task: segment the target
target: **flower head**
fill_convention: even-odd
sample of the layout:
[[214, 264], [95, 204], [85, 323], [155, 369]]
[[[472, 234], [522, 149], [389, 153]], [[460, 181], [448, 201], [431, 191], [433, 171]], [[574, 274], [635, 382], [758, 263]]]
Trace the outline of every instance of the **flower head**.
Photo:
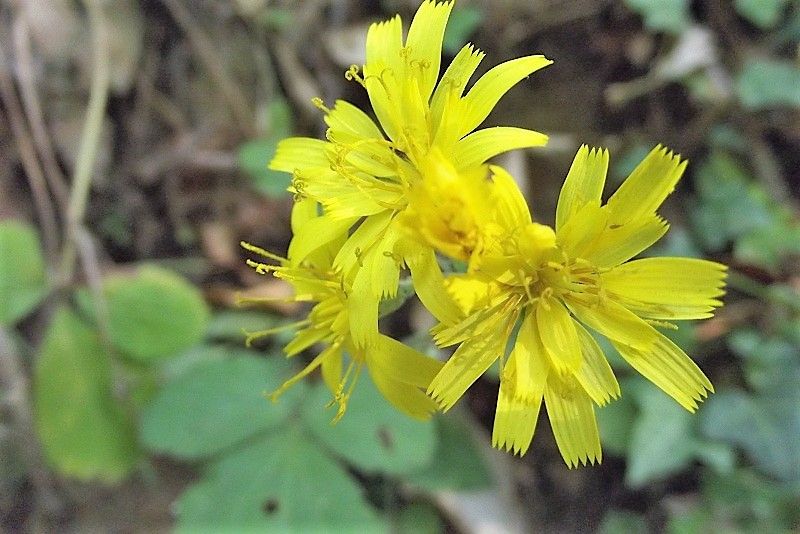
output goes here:
[[[421, 300], [439, 320], [452, 321], [460, 314], [443, 289], [432, 247], [460, 258], [474, 251], [482, 227], [480, 210], [459, 208], [474, 204], [480, 189], [488, 187], [487, 159], [513, 149], [544, 145], [548, 137], [540, 133], [515, 127], [495, 127], [474, 131], [508, 90], [531, 73], [552, 63], [540, 54], [504, 62], [481, 76], [467, 92], [465, 87], [485, 55], [471, 45], [464, 46], [439, 80], [443, 34], [454, 2], [422, 2], [403, 41], [400, 16], [370, 26], [367, 37], [366, 63], [361, 69], [353, 65], [345, 75], [366, 88], [378, 124], [354, 105], [340, 100], [330, 109], [317, 99], [328, 126], [326, 141], [294, 137], [281, 142], [270, 168], [293, 173], [292, 190], [298, 198], [310, 198], [321, 204], [325, 210], [318, 227], [294, 238], [298, 242], [295, 260], [300, 261], [326, 240], [356, 227], [331, 265], [369, 296], [350, 301], [351, 330], [357, 345], [371, 344], [377, 332], [377, 303], [396, 294], [400, 270], [408, 265]], [[430, 207], [444, 207], [445, 215], [440, 214]]]
[[[243, 242], [244, 249], [276, 262], [272, 264], [248, 261], [261, 274], [270, 274], [289, 283], [294, 289], [293, 301], [314, 303], [306, 318], [286, 326], [249, 334], [248, 341], [288, 328], [297, 330], [294, 338], [284, 348], [287, 357], [293, 357], [318, 344], [324, 347], [308, 365], [269, 396], [274, 400], [294, 384], [318, 368], [338, 407], [334, 422], [344, 415], [348, 400], [363, 367], [367, 369], [378, 389], [394, 406], [412, 417], [423, 419], [430, 417], [436, 406], [424, 391], [441, 367], [441, 363], [414, 350], [389, 337], [377, 334], [374, 345], [362, 348], [353, 342], [349, 327], [348, 301], [353, 295], [353, 288], [348, 280], [332, 268], [332, 261], [343, 239], [337, 239], [304, 258], [302, 262], [291, 261], [291, 247], [289, 259], [281, 258], [260, 248]], [[293, 227], [300, 229], [317, 221], [316, 204], [310, 201], [303, 201], [295, 206], [293, 213]]]
[[516, 227], [487, 247], [477, 265], [464, 275], [452, 276], [448, 281], [450, 291], [463, 308], [467, 317], [456, 323], [439, 325], [435, 338], [441, 346], [460, 344], [428, 389], [444, 409], [451, 407], [472, 383], [498, 358], [504, 358], [492, 444], [523, 454], [531, 442], [540, 405], [544, 399], [557, 444], [569, 466], [601, 460], [600, 445], [593, 405], [601, 406], [619, 395], [619, 387], [604, 354], [586, 327], [607, 337], [629, 364], [691, 412], [713, 387], [689, 356], [654, 327], [676, 328], [670, 321], [710, 317], [724, 291], [725, 266], [710, 261], [682, 258], [650, 258], [628, 261], [655, 243], [667, 231], [668, 225], [655, 211], [673, 190], [686, 165], [664, 148], [656, 147], [603, 206], [601, 200], [608, 164], [608, 152], [583, 147], [579, 150], [563, 186], [557, 208], [556, 229], [532, 222], [528, 213], [517, 215]]

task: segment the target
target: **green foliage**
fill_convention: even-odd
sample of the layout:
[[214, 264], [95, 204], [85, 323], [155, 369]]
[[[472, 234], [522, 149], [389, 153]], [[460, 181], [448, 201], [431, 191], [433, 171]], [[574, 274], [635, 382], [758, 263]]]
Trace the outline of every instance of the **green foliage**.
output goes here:
[[755, 25], [763, 29], [769, 29], [775, 27], [781, 19], [784, 11], [787, 5], [788, 0], [735, 0], [734, 5], [737, 12], [743, 17]]
[[646, 519], [641, 515], [631, 512], [615, 510], [612, 509], [605, 515], [598, 531], [601, 534], [616, 534], [626, 532], [631, 533], [644, 532], [648, 531]]
[[240, 350], [241, 354], [233, 358], [203, 361], [165, 386], [144, 412], [142, 420], [142, 440], [151, 450], [169, 453], [177, 457], [194, 459], [212, 456], [222, 450], [284, 422], [289, 413], [289, 403], [283, 402], [268, 406], [262, 392], [276, 390], [287, 377], [287, 363], [277, 358], [259, 359]]
[[480, 23], [483, 18], [482, 11], [476, 7], [464, 6], [459, 6], [459, 8], [452, 11], [446, 29], [443, 40], [443, 49], [445, 53], [454, 55], [463, 47]]
[[411, 472], [431, 463], [436, 445], [435, 429], [430, 422], [419, 422], [401, 414], [382, 397], [367, 376], [362, 376], [348, 403], [347, 413], [337, 424], [331, 425], [334, 410], [323, 410], [324, 406], [330, 402], [331, 394], [325, 387], [316, 388], [305, 405], [304, 417], [312, 434], [335, 454], [367, 472], [380, 472], [397, 475]]
[[691, 16], [689, 10], [689, 4], [688, 0], [625, 0], [626, 5], [631, 9], [643, 17], [645, 26], [649, 29], [655, 31], [662, 31], [674, 34], [679, 34], [691, 24]]
[[365, 502], [358, 485], [336, 462], [322, 454], [318, 447], [297, 429], [283, 430], [266, 436], [242, 449], [222, 458], [210, 466], [203, 480], [186, 491], [177, 503], [178, 532], [212, 531], [217, 532], [385, 532], [387, 528], [369, 505]]
[[705, 248], [714, 251], [722, 251], [730, 242], [734, 242], [734, 253], [739, 260], [771, 269], [777, 268], [787, 256], [800, 253], [800, 225], [784, 207], [777, 205], [734, 158], [725, 152], [714, 151], [698, 170], [695, 178], [699, 196], [692, 214], [692, 221], [695, 230]]
[[46, 288], [44, 265], [39, 239], [35, 230], [29, 226], [13, 220], [0, 222], [0, 325], [11, 325], [30, 313], [45, 296]]
[[737, 94], [743, 106], [748, 109], [755, 110], [785, 106], [800, 107], [800, 68], [784, 61], [757, 59], [746, 63], [738, 77], [736, 87]]
[[416, 486], [431, 492], [442, 490], [456, 490], [467, 491], [487, 488], [491, 486], [491, 479], [475, 440], [474, 436], [465, 422], [453, 416], [436, 418], [435, 423], [438, 428], [438, 443], [434, 456], [435, 460], [432, 464], [407, 474], [405, 479]]
[[414, 421], [394, 409], [380, 396], [367, 375], [361, 377], [351, 397], [346, 414], [337, 424], [331, 425], [332, 410], [325, 408], [333, 396], [322, 384], [309, 388], [300, 382], [272, 405], [261, 394], [276, 389], [291, 373], [284, 357], [255, 358], [251, 352], [239, 349], [234, 357], [220, 345], [211, 347], [195, 347], [164, 366], [171, 378], [143, 412], [142, 440], [150, 450], [185, 459], [211, 459], [201, 480], [185, 492], [177, 504], [179, 531], [206, 529], [217, 531], [316, 531], [324, 528], [342, 532], [386, 531], [388, 526], [363, 499], [358, 482], [345, 472], [337, 460], [343, 458], [356, 470], [367, 473], [397, 475], [413, 485], [427, 490], [483, 488], [490, 484], [488, 472], [465, 425], [443, 420], [440, 424]]
[[134, 428], [120, 405], [112, 395], [112, 378], [110, 358], [94, 331], [67, 309], [63, 308], [56, 312], [42, 345], [35, 371], [34, 390], [38, 431], [47, 460], [62, 473], [81, 479], [97, 479], [108, 482], [120, 480], [129, 473], [138, 457]]
[[291, 177], [288, 173], [269, 170], [268, 165], [274, 156], [279, 141], [291, 133], [292, 125], [291, 111], [286, 101], [282, 99], [276, 99], [271, 102], [267, 112], [269, 127], [268, 135], [247, 142], [239, 147], [238, 158], [240, 168], [252, 181], [255, 188], [269, 197], [281, 197], [287, 194], [286, 190], [291, 181]]
[[209, 320], [209, 310], [199, 291], [184, 279], [169, 271], [146, 265], [133, 277], [116, 277], [107, 280], [104, 287], [108, 313], [108, 328], [111, 341], [128, 356], [143, 362], [172, 356], [201, 340]]

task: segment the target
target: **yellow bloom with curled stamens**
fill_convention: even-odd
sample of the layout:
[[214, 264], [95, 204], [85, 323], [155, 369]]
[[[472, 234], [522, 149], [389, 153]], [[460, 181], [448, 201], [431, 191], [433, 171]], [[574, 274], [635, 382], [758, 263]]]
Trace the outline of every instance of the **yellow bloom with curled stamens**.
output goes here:
[[561, 455], [570, 467], [602, 460], [594, 409], [621, 394], [613, 372], [589, 329], [606, 336], [630, 365], [691, 412], [713, 387], [704, 374], [683, 351], [654, 327], [676, 328], [670, 321], [709, 318], [724, 292], [726, 266], [709, 261], [684, 258], [631, 259], [655, 243], [667, 231], [668, 225], [655, 211], [674, 188], [687, 164], [664, 148], [655, 147], [603, 206], [601, 200], [608, 164], [608, 152], [581, 147], [578, 152], [562, 188], [557, 208], [555, 229], [531, 221], [529, 213], [516, 212], [516, 228], [492, 243], [484, 252], [480, 262], [466, 274], [448, 278], [449, 289], [466, 313], [462, 321], [437, 327], [435, 339], [440, 346], [459, 346], [427, 390], [445, 410], [450, 408], [493, 362], [503, 358], [500, 389], [493, 431], [493, 445], [522, 455], [529, 449], [542, 400], [545, 406]]
[[[440, 321], [456, 321], [461, 314], [443, 289], [442, 278], [432, 247], [459, 257], [473, 252], [481, 226], [479, 210], [459, 210], [473, 202], [476, 189], [490, 177], [484, 162], [508, 150], [545, 145], [548, 137], [535, 131], [512, 127], [494, 127], [473, 131], [483, 122], [503, 95], [516, 83], [552, 62], [539, 54], [500, 63], [479, 78], [467, 92], [466, 86], [485, 54], [468, 44], [460, 51], [439, 79], [443, 36], [454, 2], [423, 1], [411, 24], [404, 41], [400, 16], [369, 27], [364, 68], [350, 67], [345, 76], [360, 83], [367, 91], [378, 124], [356, 106], [340, 100], [330, 110], [319, 99], [315, 103], [325, 114], [327, 141], [294, 137], [281, 142], [270, 168], [294, 174], [291, 189], [297, 198], [310, 198], [322, 204], [325, 212], [316, 225], [295, 236], [293, 257], [298, 261], [343, 232], [355, 228], [333, 262], [333, 269], [353, 279], [353, 287], [361, 297], [349, 300], [352, 334], [357, 345], [369, 344], [377, 332], [377, 309], [379, 300], [396, 295], [400, 270], [408, 265], [420, 299]], [[446, 205], [446, 216], [429, 207], [433, 189], [447, 194], [438, 205]], [[429, 233], [419, 240], [414, 226]], [[399, 217], [408, 210], [413, 210], [414, 217]], [[437, 219], [412, 222], [416, 217]]]
[[[314, 303], [305, 319], [283, 327], [253, 333], [248, 336], [248, 342], [284, 329], [297, 329], [295, 336], [284, 348], [287, 357], [293, 357], [318, 344], [324, 347], [308, 365], [269, 396], [274, 401], [291, 386], [318, 368], [338, 407], [334, 423], [344, 415], [348, 400], [363, 367], [367, 370], [377, 388], [389, 402], [408, 415], [420, 419], [428, 419], [437, 406], [423, 391], [442, 366], [441, 362], [420, 353], [389, 337], [378, 334], [373, 345], [362, 347], [355, 345], [350, 334], [347, 302], [353, 295], [352, 285], [331, 267], [336, 245], [335, 240], [326, 247], [319, 249], [299, 263], [282, 258], [247, 243], [241, 243], [245, 249], [276, 263], [267, 264], [250, 260], [248, 264], [261, 274], [271, 273], [274, 277], [287, 281], [295, 290], [294, 301]], [[292, 226], [299, 229], [316, 221], [316, 203], [304, 200], [294, 206]]]

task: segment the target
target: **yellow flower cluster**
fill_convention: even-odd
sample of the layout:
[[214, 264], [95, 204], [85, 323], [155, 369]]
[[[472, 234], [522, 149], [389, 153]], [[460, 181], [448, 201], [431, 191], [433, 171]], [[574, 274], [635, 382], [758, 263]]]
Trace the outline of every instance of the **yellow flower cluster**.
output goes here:
[[[517, 59], [493, 67], [466, 89], [484, 54], [467, 44], [439, 78], [442, 40], [453, 2], [426, 1], [419, 7], [404, 40], [400, 16], [368, 28], [366, 65], [350, 67], [345, 76], [366, 88], [377, 123], [354, 105], [339, 100], [330, 109], [317, 100], [328, 127], [326, 139], [292, 138], [282, 141], [270, 168], [291, 173], [295, 203], [292, 216], [293, 237], [286, 259], [245, 243], [247, 250], [272, 260], [271, 264], [250, 262], [260, 273], [271, 273], [294, 286], [296, 300], [314, 303], [307, 318], [295, 324], [296, 336], [284, 349], [289, 357], [321, 343], [324, 347], [310, 364], [272, 396], [319, 367], [342, 417], [355, 382], [363, 366], [387, 400], [412, 417], [427, 418], [438, 408], [447, 411], [494, 362], [501, 361], [500, 387], [492, 440], [494, 446], [524, 455], [530, 444], [543, 400], [563, 460], [571, 467], [602, 459], [594, 409], [620, 396], [620, 387], [592, 331], [606, 337], [631, 366], [692, 412], [713, 387], [703, 373], [682, 350], [655, 328], [674, 328], [672, 321], [710, 317], [724, 292], [725, 266], [710, 261], [676, 258], [632, 259], [662, 237], [669, 227], [656, 211], [673, 189], [687, 165], [667, 149], [656, 146], [604, 205], [601, 199], [609, 160], [607, 151], [581, 146], [567, 175], [558, 201], [555, 229], [533, 221], [522, 193], [507, 171], [486, 161], [509, 150], [545, 145], [547, 135], [513, 126], [477, 129], [503, 95], [519, 81], [552, 62], [539, 54]], [[378, 332], [380, 302], [395, 297], [406, 271], [421, 302], [440, 323], [432, 331], [437, 346], [456, 348], [445, 364]], [[460, 273], [442, 272], [440, 258], [457, 259], [467, 267]]]

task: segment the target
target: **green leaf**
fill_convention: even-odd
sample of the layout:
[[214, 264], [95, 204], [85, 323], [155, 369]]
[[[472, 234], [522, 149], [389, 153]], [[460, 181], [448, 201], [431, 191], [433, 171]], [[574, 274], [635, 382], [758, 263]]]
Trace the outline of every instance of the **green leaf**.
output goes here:
[[222, 360], [211, 359], [198, 363], [166, 385], [159, 394], [147, 407], [142, 418], [142, 442], [152, 450], [188, 459], [195, 459], [213, 455], [258, 433], [277, 426], [285, 421], [302, 386], [296, 386], [276, 403], [270, 403], [263, 394], [278, 388], [289, 375], [287, 362], [281, 358], [262, 359], [247, 355], [239, 355], [233, 358]]
[[112, 381], [109, 357], [99, 340], [97, 334], [83, 323], [69, 309], [63, 308], [56, 312], [43, 342], [35, 371], [34, 396], [38, 431], [47, 460], [61, 473], [81, 479], [97, 479], [109, 482], [119, 481], [129, 473], [137, 459], [135, 431], [122, 408], [112, 396]]
[[431, 463], [436, 446], [436, 435], [433, 423], [414, 420], [396, 410], [379, 393], [364, 369], [357, 385], [348, 403], [346, 414], [337, 424], [330, 424], [335, 409], [325, 409], [333, 395], [323, 386], [316, 387], [304, 406], [304, 419], [312, 433], [335, 453], [362, 470], [369, 472], [381, 472], [395, 475], [409, 473]]
[[611, 509], [605, 515], [598, 531], [601, 534], [614, 534], [626, 532], [632, 533], [637, 532], [647, 532], [648, 528], [646, 518], [640, 514], [632, 512]]
[[741, 447], [759, 468], [779, 480], [800, 482], [800, 389], [800, 372], [788, 378], [783, 386], [775, 386], [758, 396], [752, 396], [740, 391], [728, 391], [714, 395], [708, 402], [702, 413], [702, 428], [705, 434], [713, 439], [723, 440]]
[[797, 357], [797, 345], [779, 336], [767, 336], [756, 330], [747, 328], [733, 331], [728, 340], [728, 344], [733, 352], [743, 359], [745, 375], [750, 386], [759, 391], [767, 391], [776, 385], [780, 386], [785, 381], [786, 377], [797, 373], [800, 368], [800, 361]]
[[132, 358], [144, 362], [172, 356], [202, 340], [211, 313], [197, 288], [175, 273], [152, 266], [143, 266], [135, 277], [117, 277], [107, 280], [104, 288], [107, 302], [109, 336], [113, 344]]
[[481, 22], [483, 15], [479, 8], [466, 6], [464, 7], [459, 6], [457, 9], [453, 10], [448, 21], [443, 40], [443, 49], [446, 53], [454, 55], [462, 48]]
[[436, 507], [429, 503], [425, 502], [413, 502], [402, 510], [398, 518], [395, 532], [402, 533], [427, 534], [440, 534], [445, 531], [442, 520]]
[[247, 447], [223, 458], [212, 466], [202, 481], [189, 488], [177, 502], [178, 532], [278, 532], [336, 532], [349, 533], [386, 532], [387, 527], [363, 498], [360, 487], [342, 468], [300, 432], [290, 429], [282, 429]]
[[466, 491], [484, 489], [492, 486], [492, 481], [488, 468], [467, 422], [451, 415], [444, 417], [438, 417], [434, 420], [438, 433], [438, 445], [431, 464], [403, 476], [407, 482], [431, 492], [446, 490]]
[[694, 442], [692, 434], [692, 415], [665, 394], [649, 384], [638, 392], [637, 398], [640, 408], [640, 413], [633, 426], [628, 452], [628, 463], [625, 476], [625, 483], [632, 488], [641, 487], [654, 480], [661, 479], [684, 469], [692, 460], [694, 451]]
[[627, 388], [623, 388], [624, 393], [620, 398], [596, 410], [603, 452], [609, 452], [617, 456], [625, 456], [631, 439], [632, 429], [636, 420], [638, 410], [632, 396], [628, 394]]
[[744, 107], [753, 110], [785, 106], [800, 107], [800, 69], [788, 62], [761, 59], [763, 60], [752, 60], [746, 63], [737, 80], [736, 88], [739, 99]]
[[691, 18], [688, 0], [625, 0], [626, 5], [631, 9], [643, 17], [645, 26], [649, 29], [655, 31], [663, 31], [668, 33], [677, 34], [682, 32], [691, 25]]
[[283, 316], [257, 311], [227, 310], [213, 314], [206, 332], [207, 338], [217, 340], [228, 340], [243, 344], [246, 337], [246, 332], [252, 332], [271, 328], [286, 320]]
[[734, 6], [739, 15], [746, 19], [750, 22], [762, 29], [767, 29], [774, 28], [781, 19], [787, 4], [787, 0], [735, 0]]
[[24, 317], [34, 309], [45, 296], [46, 286], [44, 264], [38, 235], [32, 227], [16, 221], [9, 220], [0, 222], [0, 325], [11, 325]]
[[[775, 210], [764, 191], [755, 185], [754, 181], [735, 159], [723, 152], [713, 152], [697, 171], [696, 179], [699, 201], [691, 213], [694, 228], [706, 248], [713, 251], [719, 251], [725, 248], [728, 242], [761, 228], [768, 227], [774, 223], [776, 215]], [[748, 214], [744, 218], [741, 214]]]

